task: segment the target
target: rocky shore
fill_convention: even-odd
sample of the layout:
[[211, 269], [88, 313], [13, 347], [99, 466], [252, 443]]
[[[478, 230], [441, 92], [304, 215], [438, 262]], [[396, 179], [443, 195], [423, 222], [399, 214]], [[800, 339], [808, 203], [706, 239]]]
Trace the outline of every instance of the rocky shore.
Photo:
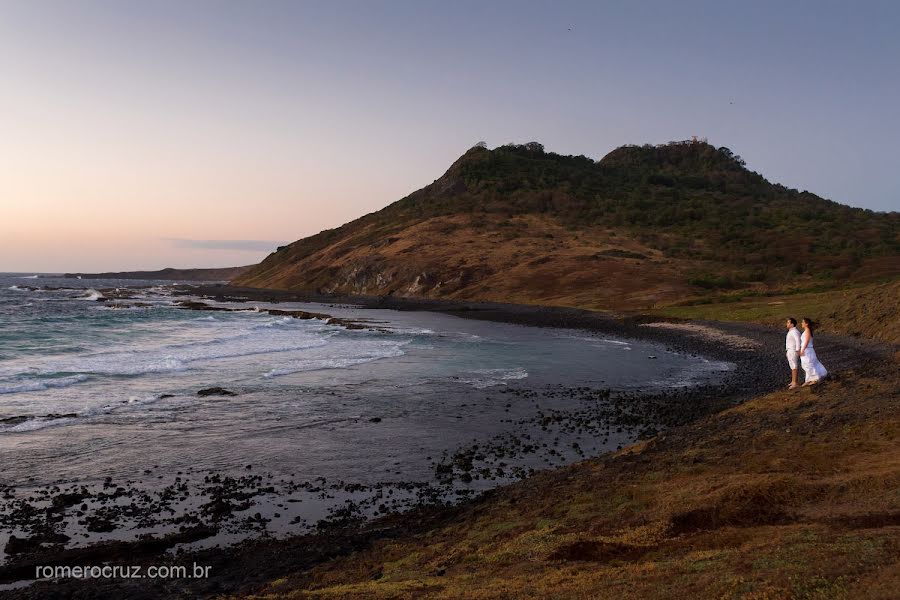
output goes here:
[[[463, 318], [510, 323], [536, 327], [579, 329], [597, 333], [658, 343], [678, 352], [737, 363], [739, 368], [726, 392], [735, 401], [777, 389], [784, 377], [784, 342], [783, 319], [774, 319], [769, 328], [752, 323], [689, 320], [638, 314], [624, 316], [576, 308], [467, 301], [438, 300], [389, 296], [345, 296], [216, 285], [176, 286], [177, 293], [194, 295], [220, 302], [305, 302], [335, 305], [349, 304], [366, 308], [405, 311], [426, 311], [443, 313]], [[851, 337], [819, 334], [817, 343], [829, 345], [829, 360], [841, 368], [852, 368], [876, 357], [886, 356], [890, 351], [889, 345]]]
[[[393, 484], [379, 489], [363, 489], [341, 482], [301, 482], [278, 480], [249, 464], [245, 477], [225, 477], [212, 473], [160, 474], [175, 479], [155, 495], [144, 494], [134, 482], [105, 482], [99, 490], [78, 486], [44, 491], [23, 498], [10, 489], [0, 489], [8, 505], [6, 526], [27, 527], [33, 534], [26, 538], [12, 537], [6, 546], [7, 562], [0, 569], [0, 583], [11, 597], [37, 598], [49, 593], [82, 597], [197, 597], [253, 590], [263, 582], [366, 547], [375, 540], [424, 531], [452, 521], [458, 511], [504, 492], [501, 487], [467, 501], [466, 494], [447, 497], [454, 482], [523, 480], [525, 486], [534, 470], [510, 470], [505, 463], [512, 457], [528, 453], [550, 463], [564, 453], [571, 459], [591, 457], [591, 449], [537, 443], [525, 433], [473, 444], [433, 460], [436, 485]], [[655, 394], [635, 392], [610, 394], [608, 390], [580, 388], [510, 388], [502, 392], [535, 401], [536, 415], [519, 423], [523, 432], [534, 428], [581, 432], [598, 439], [616, 438], [645, 439], [732, 406], [748, 398], [780, 388], [786, 377], [783, 361], [783, 334], [776, 323], [772, 328], [730, 323], [677, 323], [639, 317], [620, 318], [577, 309], [386, 298], [336, 298], [222, 286], [185, 287], [176, 292], [205, 300], [183, 300], [180, 305], [187, 310], [239, 310], [207, 302], [314, 302], [416, 311], [435, 311], [463, 317], [543, 327], [563, 327], [652, 341], [681, 352], [732, 362], [737, 368], [719, 385], [688, 387]], [[189, 545], [215, 534], [228, 518], [244, 510], [255, 497], [276, 492], [288, 503], [291, 495], [350, 494], [346, 509], [316, 523], [297, 523], [305, 534], [279, 540], [262, 538], [229, 547], [193, 548]], [[30, 582], [36, 565], [108, 564], [200, 564], [212, 566], [209, 578], [169, 580], [70, 580]], [[88, 531], [114, 530], [122, 516], [167, 526], [159, 534], [133, 542], [107, 542], [84, 547], [69, 547], [53, 526], [62, 519], [83, 518]], [[836, 373], [883, 357], [885, 348], [851, 339], [825, 336], [816, 339], [820, 353], [828, 355], [829, 369]], [[189, 479], [204, 486], [203, 502], [183, 513]], [[335, 319], [324, 313], [266, 308], [267, 313], [299, 318]], [[266, 514], [241, 515], [243, 526], [265, 532]], [[554, 411], [554, 398], [578, 399], [580, 410]], [[207, 388], [197, 393], [226, 396], [232, 391]], [[369, 327], [373, 324], [339, 320], [343, 327]]]

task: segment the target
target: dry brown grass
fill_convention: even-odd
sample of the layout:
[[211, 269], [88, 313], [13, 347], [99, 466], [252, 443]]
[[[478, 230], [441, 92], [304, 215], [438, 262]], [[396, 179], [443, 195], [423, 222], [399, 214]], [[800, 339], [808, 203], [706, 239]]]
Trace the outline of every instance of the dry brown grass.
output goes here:
[[610, 456], [540, 474], [467, 509], [455, 523], [419, 536], [382, 541], [367, 550], [276, 581], [258, 594], [265, 598], [873, 598], [897, 598], [900, 585], [900, 375], [896, 362], [873, 373], [846, 373], [816, 388], [772, 393]]
[[711, 268], [707, 262], [668, 258], [626, 234], [601, 228], [571, 230], [548, 216], [524, 215], [508, 218], [494, 214], [486, 215], [467, 214], [429, 218], [385, 235], [364, 228], [353, 235], [336, 239], [333, 244], [289, 263], [235, 282], [241, 285], [279, 289], [318, 290], [342, 294], [387, 295], [490, 301], [609, 310], [635, 309], [673, 302], [698, 293], [688, 282], [688, 272], [701, 268]]
[[826, 291], [753, 297], [734, 302], [723, 302], [685, 306], [672, 306], [656, 309], [654, 313], [666, 316], [693, 319], [709, 319], [727, 321], [746, 321], [780, 327], [787, 315], [799, 319], [809, 317], [817, 321], [822, 331], [848, 335], [900, 345], [900, 279], [886, 282]]

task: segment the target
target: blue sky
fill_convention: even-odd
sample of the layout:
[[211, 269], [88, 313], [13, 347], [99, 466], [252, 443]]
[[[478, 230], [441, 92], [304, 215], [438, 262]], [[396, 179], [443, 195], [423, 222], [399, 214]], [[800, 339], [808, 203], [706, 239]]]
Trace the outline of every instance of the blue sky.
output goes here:
[[434, 180], [471, 144], [539, 141], [552, 151], [598, 157], [625, 143], [658, 143], [698, 135], [730, 148], [766, 178], [847, 204], [878, 210], [900, 210], [900, 187], [895, 150], [900, 131], [900, 3], [884, 2], [209, 2], [28, 2], [4, 2], [0, 30], [0, 127], [0, 270], [77, 270], [247, 264], [265, 256], [265, 239], [277, 244], [335, 226], [383, 206]]

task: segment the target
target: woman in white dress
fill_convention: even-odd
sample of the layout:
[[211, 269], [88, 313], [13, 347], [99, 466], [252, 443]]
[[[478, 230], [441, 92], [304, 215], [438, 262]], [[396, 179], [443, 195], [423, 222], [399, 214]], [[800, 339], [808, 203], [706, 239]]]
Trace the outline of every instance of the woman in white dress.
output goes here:
[[817, 357], [815, 351], [813, 343], [813, 332], [815, 325], [809, 318], [805, 318], [800, 322], [804, 332], [801, 337], [801, 344], [800, 353], [801, 365], [805, 373], [805, 381], [802, 386], [814, 385], [818, 383], [827, 376], [827, 371]]

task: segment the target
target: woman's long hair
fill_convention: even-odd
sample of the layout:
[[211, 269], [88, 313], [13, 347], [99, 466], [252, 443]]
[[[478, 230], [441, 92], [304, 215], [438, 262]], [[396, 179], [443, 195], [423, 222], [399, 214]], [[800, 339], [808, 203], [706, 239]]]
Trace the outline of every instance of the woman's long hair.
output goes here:
[[817, 326], [817, 325], [813, 320], [807, 317], [806, 317], [801, 320], [805, 323], [806, 321], [807, 327], [812, 334]]

